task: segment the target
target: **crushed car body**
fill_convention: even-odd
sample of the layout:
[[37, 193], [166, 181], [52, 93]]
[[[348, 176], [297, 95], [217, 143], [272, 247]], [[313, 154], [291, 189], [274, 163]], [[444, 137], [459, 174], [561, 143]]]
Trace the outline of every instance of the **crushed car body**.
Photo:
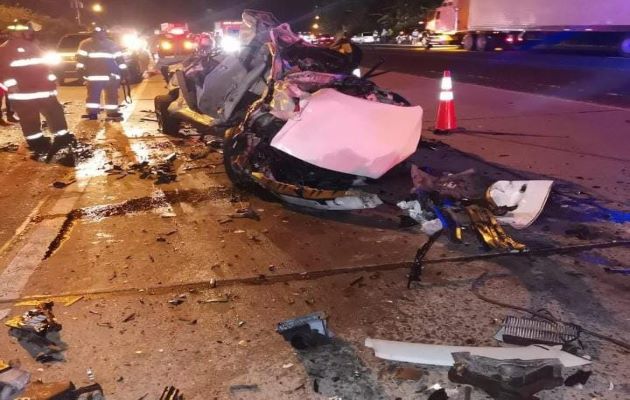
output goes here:
[[262, 190], [290, 204], [323, 210], [347, 210], [373, 208], [383, 203], [376, 195], [359, 190], [354, 186], [358, 178], [378, 179], [413, 154], [419, 145], [422, 128], [422, 108], [412, 106], [400, 95], [381, 88], [369, 80], [369, 74], [360, 79], [352, 73], [360, 63], [361, 53], [358, 48], [350, 55], [307, 43], [291, 30], [289, 24], [278, 24], [270, 13], [247, 10], [243, 15], [241, 38], [243, 49], [240, 53], [198, 55], [182, 64], [181, 69], [174, 71], [169, 95], [156, 97], [156, 110], [163, 132], [176, 134], [183, 120], [215, 134], [224, 136], [224, 160], [227, 174], [236, 185], [254, 190]]

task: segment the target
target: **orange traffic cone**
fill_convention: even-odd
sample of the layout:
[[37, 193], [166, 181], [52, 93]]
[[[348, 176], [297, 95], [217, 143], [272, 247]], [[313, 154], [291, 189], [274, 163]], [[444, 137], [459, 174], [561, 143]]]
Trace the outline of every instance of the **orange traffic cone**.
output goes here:
[[437, 114], [436, 125], [434, 131], [435, 134], [442, 135], [448, 135], [457, 129], [457, 124], [455, 112], [453, 89], [453, 85], [450, 71], [444, 71], [443, 77], [441, 83], [441, 90], [439, 98], [439, 104]]

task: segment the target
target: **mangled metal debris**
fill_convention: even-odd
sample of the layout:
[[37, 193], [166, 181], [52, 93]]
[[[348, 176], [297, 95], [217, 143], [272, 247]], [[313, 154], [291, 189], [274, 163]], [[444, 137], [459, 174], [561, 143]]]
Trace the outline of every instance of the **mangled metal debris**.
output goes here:
[[156, 97], [156, 111], [163, 131], [177, 131], [183, 119], [221, 135], [225, 131], [224, 155], [226, 171], [234, 184], [248, 189], [265, 191], [290, 204], [323, 210], [348, 210], [373, 208], [382, 204], [378, 196], [353, 189], [357, 177], [378, 178], [412, 154], [418, 146], [421, 132], [422, 108], [412, 106], [401, 96], [378, 87], [366, 77], [358, 78], [351, 74], [361, 60], [330, 49], [307, 44], [285, 24], [279, 24], [270, 13], [247, 10], [243, 14], [244, 28], [241, 32], [242, 50], [240, 54], [212, 54], [198, 55], [186, 61], [174, 71], [169, 95]]
[[19, 330], [27, 333], [31, 333], [39, 335], [44, 335], [49, 332], [61, 330], [62, 326], [57, 321], [52, 311], [55, 302], [44, 302], [38, 304], [37, 308], [29, 310], [22, 315], [12, 318], [5, 322], [5, 325], [13, 329]]
[[31, 374], [22, 370], [18, 367], [7, 364], [0, 360], [0, 400], [7, 400], [16, 398], [21, 393], [22, 393], [27, 386], [30, 380]]
[[46, 362], [64, 359], [61, 353], [65, 350], [65, 344], [59, 339], [59, 332], [62, 327], [57, 321], [52, 311], [54, 302], [42, 302], [34, 309], [28, 311], [5, 322], [5, 325], [9, 327], [9, 335], [15, 337], [22, 346], [39, 362]]
[[303, 350], [323, 344], [330, 343], [331, 333], [328, 329], [327, 322], [327, 318], [325, 314], [321, 312], [317, 312], [308, 315], [284, 321], [278, 324], [276, 331], [284, 337], [295, 348], [299, 350]]
[[453, 382], [463, 384], [469, 384], [482, 389], [496, 399], [509, 400], [530, 399], [535, 394], [543, 390], [549, 390], [562, 385], [564, 381], [562, 377], [562, 364], [556, 359], [524, 360], [516, 359], [500, 360], [465, 353], [452, 353], [455, 363], [449, 372], [449, 379]]
[[581, 329], [579, 326], [571, 324], [565, 324], [533, 318], [520, 318], [512, 316], [507, 316], [503, 322], [502, 327], [495, 337], [498, 340], [509, 344], [524, 345], [536, 344], [555, 345], [565, 345], [579, 340]]

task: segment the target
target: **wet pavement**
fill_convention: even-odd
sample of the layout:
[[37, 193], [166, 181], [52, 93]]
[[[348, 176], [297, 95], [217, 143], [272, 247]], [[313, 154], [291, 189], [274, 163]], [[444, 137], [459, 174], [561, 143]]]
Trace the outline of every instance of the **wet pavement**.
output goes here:
[[[56, 298], [55, 312], [62, 326], [61, 339], [68, 346], [62, 362], [39, 364], [13, 339], [0, 333], [0, 360], [18, 359], [35, 380], [51, 381], [70, 380], [81, 386], [88, 383], [87, 369], [92, 368], [108, 399], [157, 398], [165, 385], [175, 385], [190, 399], [426, 399], [437, 382], [450, 390], [454, 399], [463, 399], [463, 387], [448, 382], [446, 368], [419, 366], [421, 373], [404, 380], [395, 372], [402, 364], [379, 360], [363, 344], [366, 337], [449, 345], [497, 345], [493, 337], [503, 316], [516, 313], [478, 299], [470, 287], [483, 272], [492, 277], [481, 290], [489, 298], [536, 310], [545, 309], [557, 317], [622, 340], [630, 340], [630, 280], [604, 271], [606, 267], [627, 267], [628, 259], [627, 184], [617, 184], [618, 191], [606, 196], [581, 184], [569, 168], [558, 168], [549, 173], [560, 182], [541, 218], [529, 230], [508, 232], [534, 249], [548, 249], [547, 253], [490, 258], [471, 233], [459, 246], [443, 239], [429, 252], [421, 286], [407, 291], [407, 271], [416, 252], [428, 237], [413, 229], [400, 229], [395, 202], [408, 194], [411, 184], [407, 168], [398, 168], [366, 189], [378, 192], [386, 204], [375, 210], [347, 213], [314, 212], [270, 202], [234, 188], [224, 173], [221, 154], [208, 148], [199, 136], [168, 137], [159, 133], [152, 112], [154, 96], [164, 91], [163, 83], [156, 77], [134, 88], [134, 104], [126, 107], [124, 123], [80, 122], [82, 87], [64, 87], [61, 91], [71, 125], [79, 138], [93, 145], [93, 154], [73, 169], [30, 162], [22, 146], [16, 153], [0, 153], [0, 216], [2, 220], [0, 264], [0, 310], [14, 316], [30, 307], [15, 304], [26, 298]], [[525, 172], [512, 157], [492, 157], [469, 137], [440, 139], [426, 133], [423, 147], [412, 159], [437, 171], [455, 172], [472, 167], [489, 180], [522, 178]], [[585, 352], [593, 358], [593, 375], [584, 388], [561, 388], [540, 393], [540, 399], [626, 399], [630, 396], [628, 352], [615, 345], [583, 334]], [[312, 351], [296, 351], [275, 332], [277, 322], [317, 310], [327, 313], [336, 342]], [[163, 164], [174, 152], [177, 156], [171, 164], [177, 180], [162, 184], [145, 171]], [[385, 83], [403, 92], [417, 89], [395, 76]], [[236, 209], [252, 208], [261, 219], [233, 217]], [[17, 130], [11, 128], [3, 141], [21, 144]], [[534, 167], [543, 170], [546, 160], [535, 160]], [[488, 398], [475, 388], [472, 399]], [[63, 296], [78, 296], [66, 307]], [[64, 188], [53, 187], [54, 182], [68, 183]], [[574, 246], [596, 245], [587, 251]]]

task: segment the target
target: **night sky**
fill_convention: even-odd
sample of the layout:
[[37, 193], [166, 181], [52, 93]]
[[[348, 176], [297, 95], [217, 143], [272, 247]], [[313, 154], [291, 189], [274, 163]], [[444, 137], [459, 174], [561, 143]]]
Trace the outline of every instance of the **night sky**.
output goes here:
[[[287, 21], [299, 26], [302, 20], [308, 22], [312, 14], [305, 18], [308, 14], [312, 12], [318, 0], [83, 0], [85, 5], [84, 16], [85, 22], [92, 18], [89, 6], [96, 2], [100, 2], [106, 8], [105, 21], [108, 25], [130, 25], [141, 28], [150, 29], [162, 22], [173, 21], [186, 21], [200, 29], [213, 29], [210, 25], [214, 20], [231, 19], [239, 19], [243, 9], [248, 8], [260, 9], [273, 12], [281, 21]], [[58, 16], [72, 17], [72, 13], [69, 7], [70, 0], [10, 0], [6, 3], [19, 3], [37, 11]]]

